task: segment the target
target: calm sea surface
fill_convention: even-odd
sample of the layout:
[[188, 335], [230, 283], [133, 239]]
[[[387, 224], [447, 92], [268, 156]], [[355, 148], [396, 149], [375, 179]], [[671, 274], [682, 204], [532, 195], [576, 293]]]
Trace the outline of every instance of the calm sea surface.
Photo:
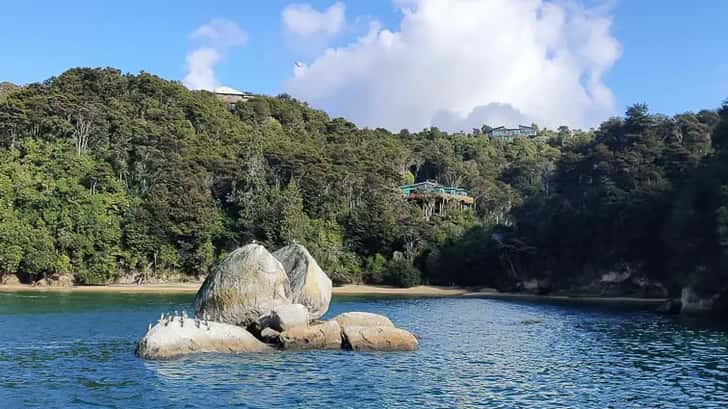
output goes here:
[[414, 331], [421, 339], [421, 350], [415, 353], [355, 353], [343, 351], [289, 352], [246, 356], [200, 355], [164, 362], [144, 361], [133, 356], [135, 342], [144, 334], [148, 322], [155, 320], [162, 312], [189, 307], [192, 295], [67, 294], [57, 293], [0, 293], [0, 408], [31, 407], [94, 408], [98, 407], [141, 408], [277, 407], [366, 408], [399, 407], [580, 408], [728, 408], [728, 332], [701, 322], [657, 316], [647, 312], [603, 306], [531, 303], [480, 299], [336, 298], [328, 315], [346, 311], [365, 311], [386, 314], [399, 326]]

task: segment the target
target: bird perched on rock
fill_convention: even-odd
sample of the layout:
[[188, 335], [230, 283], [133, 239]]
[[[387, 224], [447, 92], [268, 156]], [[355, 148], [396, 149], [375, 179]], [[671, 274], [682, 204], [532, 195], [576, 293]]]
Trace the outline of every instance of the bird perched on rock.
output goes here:
[[152, 324], [150, 322], [148, 325], [148, 330], [149, 332], [152, 328]]

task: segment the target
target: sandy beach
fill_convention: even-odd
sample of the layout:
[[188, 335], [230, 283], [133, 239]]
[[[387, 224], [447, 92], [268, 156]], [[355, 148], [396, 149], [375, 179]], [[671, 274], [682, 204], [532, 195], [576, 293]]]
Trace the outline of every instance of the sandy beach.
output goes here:
[[[170, 283], [166, 284], [145, 284], [141, 285], [131, 284], [116, 284], [92, 286], [50, 287], [33, 286], [26, 284], [0, 285], [0, 291], [32, 291], [88, 292], [127, 293], [196, 293], [202, 283]], [[422, 296], [459, 296], [468, 293], [467, 289], [450, 287], [420, 286], [408, 288], [399, 288], [380, 286], [358, 285], [347, 285], [333, 288], [333, 295], [399, 295]]]
[[95, 285], [87, 286], [58, 287], [44, 286], [34, 286], [27, 284], [22, 284], [0, 285], [0, 291], [10, 292], [19, 291], [52, 292], [94, 292], [117, 293], [196, 293], [202, 283], [171, 283], [167, 284], [146, 284], [142, 285], [128, 284]]
[[[455, 287], [433, 286], [419, 286], [408, 288], [399, 288], [383, 286], [361, 285], [351, 284], [333, 288], [333, 294], [340, 296], [408, 296], [431, 297], [459, 297], [522, 300], [562, 301], [577, 302], [606, 302], [659, 305], [667, 299], [653, 298], [621, 297], [571, 296], [545, 295], [538, 295], [522, 293], [505, 293], [492, 289], [470, 289]], [[75, 292], [132, 293], [196, 293], [202, 283], [168, 283], [164, 284], [116, 284], [92, 286], [52, 287], [42, 287], [25, 284], [0, 285], [0, 292], [28, 291], [43, 292]]]

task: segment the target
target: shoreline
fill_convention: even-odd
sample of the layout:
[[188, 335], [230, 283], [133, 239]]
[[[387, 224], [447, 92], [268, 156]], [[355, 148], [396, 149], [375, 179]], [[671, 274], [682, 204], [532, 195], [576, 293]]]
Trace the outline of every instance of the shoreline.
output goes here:
[[[520, 293], [504, 293], [493, 289], [471, 290], [459, 287], [429, 286], [419, 286], [408, 288], [401, 288], [381, 286], [351, 284], [333, 288], [331, 293], [335, 296], [406, 296], [429, 297], [456, 297], [480, 299], [496, 299], [534, 301], [560, 301], [597, 303], [601, 302], [630, 304], [659, 305], [668, 300], [664, 298], [614, 297], [589, 296], [543, 295]], [[40, 287], [23, 284], [0, 285], [0, 292], [62, 292], [85, 293], [130, 293], [183, 294], [196, 293], [202, 284], [203, 283], [181, 283], [147, 284], [140, 285], [132, 284], [115, 284], [91, 286], [53, 287]]]
[[590, 303], [618, 303], [638, 305], [653, 306], [657, 307], [670, 299], [668, 298], [651, 298], [631, 297], [617, 296], [619, 297], [599, 296], [559, 295], [542, 295], [523, 293], [507, 293], [494, 291], [474, 291], [463, 294], [463, 298], [488, 299], [494, 299], [532, 301], [560, 301]]
[[[147, 284], [140, 285], [132, 284], [118, 284], [60, 287], [47, 286], [43, 287], [26, 284], [20, 284], [0, 285], [0, 292], [89, 292], [112, 293], [196, 293], [202, 284], [203, 283], [181, 283]], [[467, 289], [454, 287], [420, 286], [408, 288], [401, 288], [381, 286], [357, 285], [346, 285], [332, 288], [332, 295], [348, 295], [355, 296], [378, 295], [401, 295], [424, 296], [460, 296], [468, 293]]]

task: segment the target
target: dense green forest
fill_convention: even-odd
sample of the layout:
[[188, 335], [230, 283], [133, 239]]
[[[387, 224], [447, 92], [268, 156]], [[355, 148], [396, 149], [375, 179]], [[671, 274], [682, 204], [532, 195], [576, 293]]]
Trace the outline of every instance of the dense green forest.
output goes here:
[[[15, 274], [27, 283], [54, 273], [71, 274], [78, 283], [103, 283], [136, 272], [152, 277], [172, 274], [203, 275], [224, 253], [254, 239], [274, 249], [295, 240], [305, 244], [337, 283], [362, 282], [408, 286], [420, 283], [474, 285], [517, 289], [536, 278], [539, 291], [580, 287], [606, 272], [627, 272], [662, 284], [673, 294], [686, 285], [715, 290], [728, 287], [724, 265], [728, 258], [728, 107], [668, 117], [649, 113], [643, 104], [630, 107], [624, 118], [612, 118], [591, 131], [540, 130], [538, 138], [503, 141], [485, 137], [488, 126], [465, 133], [448, 133], [432, 128], [417, 132], [359, 128], [342, 118], [333, 118], [288, 96], [260, 97], [229, 107], [209, 92], [195, 91], [146, 73], [131, 75], [112, 69], [73, 69], [44, 82], [20, 87], [0, 86], [0, 274]], [[399, 185], [430, 179], [467, 189], [477, 202], [473, 209], [451, 208], [426, 220], [418, 206], [403, 199]]]

